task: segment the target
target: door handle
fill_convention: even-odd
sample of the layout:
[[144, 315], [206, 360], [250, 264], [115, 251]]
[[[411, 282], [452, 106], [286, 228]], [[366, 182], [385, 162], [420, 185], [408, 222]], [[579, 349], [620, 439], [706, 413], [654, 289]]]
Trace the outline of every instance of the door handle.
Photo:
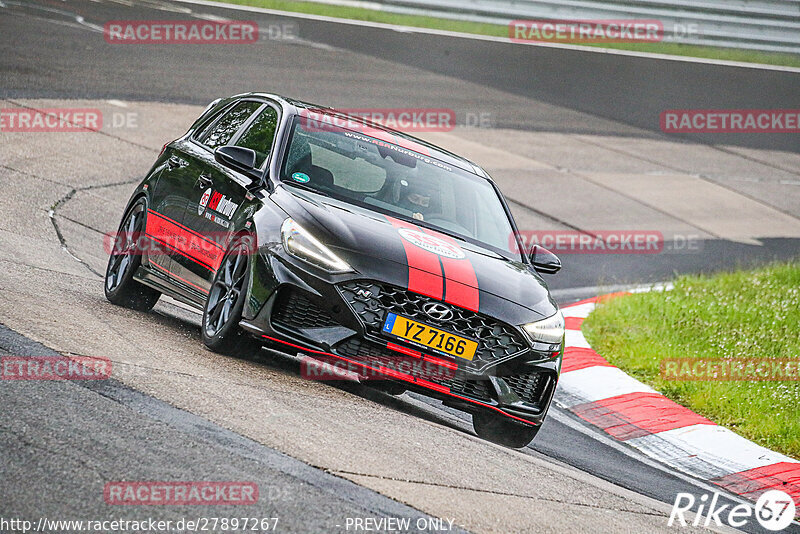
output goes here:
[[173, 154], [168, 160], [168, 165], [170, 169], [181, 168], [187, 166], [188, 162], [179, 157]]
[[201, 188], [213, 186], [213, 181], [210, 175], [206, 174], [200, 174], [196, 182], [196, 185]]

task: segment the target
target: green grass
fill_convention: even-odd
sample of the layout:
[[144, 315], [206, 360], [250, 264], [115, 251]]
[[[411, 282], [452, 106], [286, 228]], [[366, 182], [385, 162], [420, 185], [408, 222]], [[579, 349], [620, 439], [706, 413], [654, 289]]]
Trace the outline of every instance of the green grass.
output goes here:
[[677, 278], [673, 291], [638, 294], [610, 300], [600, 304], [584, 323], [583, 331], [593, 348], [615, 365], [679, 403], [712, 420], [766, 447], [800, 459], [800, 382], [698, 382], [667, 381], [660, 377], [660, 361], [670, 358], [736, 359], [743, 358], [800, 360], [800, 261], [786, 264], [774, 264], [760, 269], [707, 276], [684, 276]]
[[[309, 2], [286, 0], [220, 0], [226, 3], [259, 7], [277, 10], [399, 25], [503, 37], [508, 37], [508, 27], [503, 25], [462, 21], [434, 17], [400, 14], [355, 7], [339, 6]], [[800, 67], [800, 55], [781, 53], [773, 53], [671, 43], [611, 43], [599, 45], [589, 45], [605, 48], [646, 52], [764, 64]]]

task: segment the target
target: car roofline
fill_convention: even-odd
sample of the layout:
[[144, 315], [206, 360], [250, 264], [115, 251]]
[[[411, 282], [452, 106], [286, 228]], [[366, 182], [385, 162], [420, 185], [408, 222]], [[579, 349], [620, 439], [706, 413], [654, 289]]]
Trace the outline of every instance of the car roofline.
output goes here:
[[466, 158], [429, 142], [400, 131], [392, 129], [359, 116], [345, 113], [330, 107], [290, 98], [273, 93], [259, 92], [248, 92], [235, 95], [230, 98], [258, 97], [270, 99], [280, 104], [287, 115], [300, 115], [303, 110], [316, 110], [340, 118], [351, 120], [372, 128], [388, 133], [419, 144], [452, 158], [462, 164], [461, 169], [492, 182], [494, 181], [483, 168]]
[[[506, 199], [495, 182], [483, 168], [465, 158], [423, 140], [418, 139], [407, 134], [390, 129], [357, 116], [353, 116], [339, 112], [332, 108], [317, 105], [285, 97], [274, 93], [256, 92], [249, 92], [232, 96], [225, 100], [250, 97], [268, 99], [280, 105], [285, 116], [287, 117], [300, 115], [302, 109], [318, 109], [333, 113], [339, 116], [356, 119], [367, 125], [392, 134], [398, 134], [402, 137], [406, 138], [447, 155], [464, 164], [463, 170], [486, 180], [494, 189], [500, 200], [509, 222], [513, 228], [514, 234], [518, 235], [517, 225]], [[527, 262], [527, 258], [523, 255], [523, 262]]]

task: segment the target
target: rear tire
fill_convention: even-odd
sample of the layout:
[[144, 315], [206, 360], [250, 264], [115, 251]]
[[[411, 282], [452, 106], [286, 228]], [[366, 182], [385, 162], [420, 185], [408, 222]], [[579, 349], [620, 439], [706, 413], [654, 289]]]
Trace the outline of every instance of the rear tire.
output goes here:
[[487, 412], [478, 412], [473, 414], [473, 428], [478, 436], [494, 443], [513, 448], [523, 448], [533, 441], [539, 430], [540, 426], [535, 427], [515, 422], [506, 417], [501, 415], [497, 415]]
[[228, 355], [247, 358], [257, 352], [261, 347], [261, 343], [242, 329], [239, 325], [245, 301], [251, 265], [251, 237], [243, 236], [234, 240], [224, 258], [214, 278], [204, 310], [201, 326], [202, 342], [212, 351]]
[[141, 264], [143, 249], [137, 245], [143, 239], [147, 213], [146, 200], [142, 197], [132, 206], [124, 216], [116, 235], [106, 271], [104, 287], [106, 298], [113, 304], [141, 311], [148, 311], [153, 308], [160, 296], [160, 292], [135, 280], [133, 276]]

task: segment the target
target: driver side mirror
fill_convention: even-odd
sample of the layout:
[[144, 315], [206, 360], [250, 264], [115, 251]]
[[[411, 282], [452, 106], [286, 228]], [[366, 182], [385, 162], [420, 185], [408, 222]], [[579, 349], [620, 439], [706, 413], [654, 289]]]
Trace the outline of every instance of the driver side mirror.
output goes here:
[[534, 269], [541, 274], [555, 274], [561, 269], [562, 265], [560, 259], [555, 254], [544, 248], [538, 245], [535, 245], [532, 250], [529, 257]]
[[214, 156], [216, 161], [224, 165], [249, 174], [258, 173], [255, 168], [256, 162], [256, 154], [254, 150], [247, 148], [235, 146], [223, 146], [218, 148], [214, 152]]

